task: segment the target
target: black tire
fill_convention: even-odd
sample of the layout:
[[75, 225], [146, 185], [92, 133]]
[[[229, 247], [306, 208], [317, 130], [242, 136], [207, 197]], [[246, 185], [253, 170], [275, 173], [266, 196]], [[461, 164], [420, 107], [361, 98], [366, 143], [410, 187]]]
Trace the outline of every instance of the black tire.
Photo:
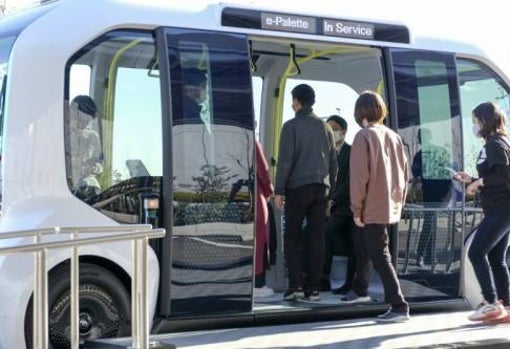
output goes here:
[[[86, 263], [80, 263], [80, 287], [79, 291], [80, 297], [80, 341], [101, 338], [112, 338], [131, 335], [131, 329], [130, 296], [122, 282], [109, 270], [97, 265]], [[70, 267], [66, 265], [51, 273], [49, 277], [48, 303], [49, 311], [49, 349], [70, 348]], [[28, 306], [25, 318], [25, 337], [27, 348], [32, 349], [32, 298]]]

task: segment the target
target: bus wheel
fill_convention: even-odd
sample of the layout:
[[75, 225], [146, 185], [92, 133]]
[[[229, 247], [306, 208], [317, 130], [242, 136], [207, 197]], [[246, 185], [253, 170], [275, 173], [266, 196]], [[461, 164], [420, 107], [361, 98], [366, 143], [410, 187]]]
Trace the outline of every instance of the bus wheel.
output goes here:
[[[130, 335], [130, 297], [124, 285], [113, 273], [103, 267], [86, 263], [80, 263], [79, 312], [79, 325], [80, 341], [102, 338], [112, 338]], [[66, 266], [51, 274], [49, 279], [48, 302], [49, 320], [48, 318], [50, 349], [70, 348], [70, 300], [70, 268]], [[25, 318], [25, 335], [28, 348], [32, 348], [32, 301], [31, 299]]]

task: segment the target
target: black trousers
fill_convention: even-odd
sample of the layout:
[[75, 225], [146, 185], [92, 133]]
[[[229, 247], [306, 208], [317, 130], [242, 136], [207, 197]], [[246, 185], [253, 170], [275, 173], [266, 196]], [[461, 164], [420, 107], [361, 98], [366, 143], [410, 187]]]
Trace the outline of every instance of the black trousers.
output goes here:
[[468, 252], [468, 255], [481, 288], [485, 300], [490, 303], [494, 303], [497, 300], [502, 300], [505, 306], [510, 305], [510, 278], [506, 258], [510, 237], [510, 216], [506, 209], [500, 209], [489, 212], [485, 212], [485, 216], [480, 223], [475, 234]]
[[[321, 184], [310, 184], [287, 191], [285, 195], [285, 208], [284, 253], [288, 270], [289, 282], [289, 289], [295, 290], [302, 287], [306, 291], [311, 291], [320, 290], [320, 285], [324, 256], [324, 229], [325, 213], [327, 201], [327, 187]], [[303, 234], [303, 222], [306, 216], [307, 224], [306, 230], [307, 234]], [[306, 265], [302, 266], [302, 254], [306, 255]], [[303, 270], [306, 270], [306, 280], [304, 279]]]
[[371, 261], [383, 284], [385, 301], [390, 304], [394, 311], [401, 312], [409, 311], [409, 307], [403, 296], [397, 275], [391, 261], [391, 256], [388, 245], [389, 241], [387, 229], [389, 225], [383, 224], [368, 224], [361, 228], [356, 226], [356, 237], [355, 241], [356, 249], [356, 270], [352, 287], [354, 292], [360, 296], [364, 296], [368, 295], [368, 291], [370, 274], [370, 261]]
[[332, 266], [333, 253], [336, 245], [336, 241], [340, 240], [342, 245], [342, 249], [347, 257], [347, 264], [346, 277], [344, 285], [351, 287], [355, 271], [355, 262], [356, 254], [354, 250], [354, 225], [352, 215], [344, 214], [341, 215], [332, 213], [334, 214], [326, 221], [325, 228], [325, 253], [322, 277], [323, 282], [329, 282]]

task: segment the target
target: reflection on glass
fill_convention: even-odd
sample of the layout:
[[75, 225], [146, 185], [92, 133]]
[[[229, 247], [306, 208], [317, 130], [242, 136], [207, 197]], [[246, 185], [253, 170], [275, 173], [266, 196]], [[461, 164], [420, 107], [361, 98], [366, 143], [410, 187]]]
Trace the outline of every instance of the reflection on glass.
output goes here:
[[171, 64], [172, 88], [173, 210], [174, 223], [172, 239], [171, 310], [174, 314], [218, 312], [248, 310], [251, 306], [253, 249], [253, 178], [254, 168], [253, 161], [254, 141], [251, 81], [246, 59], [241, 61], [239, 52], [199, 41], [183, 40], [170, 48], [179, 64]]

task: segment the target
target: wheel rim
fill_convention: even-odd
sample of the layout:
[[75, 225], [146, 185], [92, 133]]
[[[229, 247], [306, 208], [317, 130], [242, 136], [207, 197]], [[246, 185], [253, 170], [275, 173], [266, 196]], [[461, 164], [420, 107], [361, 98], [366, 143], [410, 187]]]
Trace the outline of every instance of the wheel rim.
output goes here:
[[[109, 294], [96, 285], [81, 285], [79, 293], [80, 297], [79, 322], [79, 327], [80, 341], [87, 339], [106, 338], [116, 337], [120, 330], [120, 326], [124, 321], [125, 314], [120, 313], [118, 307]], [[50, 342], [57, 348], [70, 346], [70, 292], [67, 291], [56, 299], [49, 312], [49, 328]]]

